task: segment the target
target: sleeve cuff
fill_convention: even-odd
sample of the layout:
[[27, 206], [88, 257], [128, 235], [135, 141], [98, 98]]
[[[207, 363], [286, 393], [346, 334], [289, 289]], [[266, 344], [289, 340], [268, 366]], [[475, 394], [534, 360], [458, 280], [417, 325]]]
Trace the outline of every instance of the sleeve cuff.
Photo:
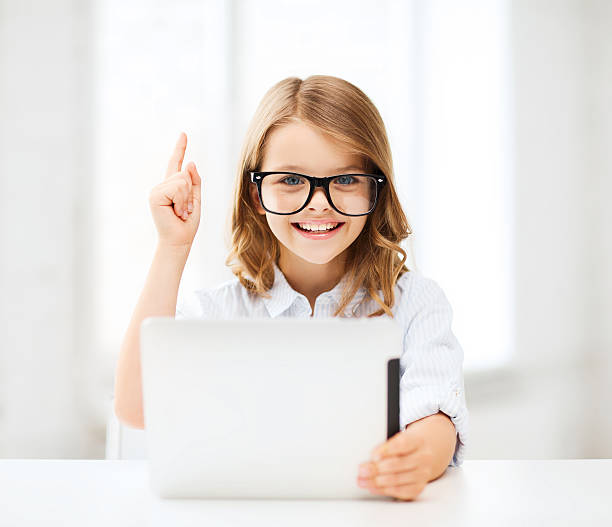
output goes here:
[[462, 387], [453, 385], [448, 389], [441, 390], [438, 386], [426, 386], [414, 388], [400, 396], [400, 429], [404, 429], [410, 423], [441, 411], [449, 416], [455, 427], [457, 436], [455, 450], [449, 467], [459, 467], [463, 463], [465, 447], [467, 441], [469, 422], [469, 416]]

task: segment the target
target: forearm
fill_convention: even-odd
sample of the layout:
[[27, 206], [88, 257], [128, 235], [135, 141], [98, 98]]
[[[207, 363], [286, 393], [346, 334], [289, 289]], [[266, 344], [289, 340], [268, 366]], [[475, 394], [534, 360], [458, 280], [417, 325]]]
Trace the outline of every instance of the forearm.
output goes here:
[[433, 457], [431, 465], [431, 476], [429, 481], [436, 479], [443, 474], [451, 461], [455, 450], [456, 442], [456, 430], [454, 425], [448, 416], [442, 412], [439, 412], [411, 423], [405, 428], [422, 427], [424, 434], [433, 453]]
[[139, 298], [123, 340], [115, 374], [115, 401], [114, 410], [119, 419], [134, 427], [143, 428], [142, 386], [140, 356], [140, 325], [145, 318], [151, 316], [175, 316], [179, 285], [189, 252], [189, 247], [170, 248], [158, 246], [143, 289]]

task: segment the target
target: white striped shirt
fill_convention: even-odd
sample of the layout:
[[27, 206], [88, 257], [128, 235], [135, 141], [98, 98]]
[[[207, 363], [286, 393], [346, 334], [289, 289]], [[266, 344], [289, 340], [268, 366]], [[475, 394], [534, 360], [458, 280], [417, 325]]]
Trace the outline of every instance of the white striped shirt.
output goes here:
[[[449, 467], [462, 465], [468, 430], [468, 412], [465, 399], [463, 373], [463, 351], [451, 328], [453, 312], [445, 294], [437, 283], [414, 269], [400, 276], [395, 286], [395, 302], [391, 309], [395, 321], [401, 325], [404, 336], [404, 343], [400, 358], [400, 429], [415, 421], [440, 411], [449, 416], [455, 426], [457, 438], [455, 451]], [[196, 290], [189, 296], [178, 300], [176, 319], [191, 318], [204, 319], [254, 317], [272, 318], [281, 317], [309, 317], [312, 312], [308, 299], [290, 286], [281, 270], [274, 263], [275, 277], [273, 286], [269, 291], [271, 299], [249, 294], [236, 277], [213, 288]], [[331, 317], [337, 308], [346, 276], [333, 289], [317, 296], [312, 317]], [[379, 305], [370, 297], [355, 309], [355, 316], [360, 317], [379, 309]], [[344, 310], [347, 317], [365, 294], [366, 290], [362, 287]]]

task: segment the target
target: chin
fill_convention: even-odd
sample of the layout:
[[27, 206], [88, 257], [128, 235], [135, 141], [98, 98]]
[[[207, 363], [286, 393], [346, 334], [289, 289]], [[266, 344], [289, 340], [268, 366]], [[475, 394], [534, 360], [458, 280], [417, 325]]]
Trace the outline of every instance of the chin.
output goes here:
[[331, 254], [322, 254], [320, 255], [311, 253], [307, 254], [303, 254], [297, 251], [293, 250], [289, 248], [290, 251], [303, 260], [313, 264], [317, 264], [321, 265], [326, 264], [335, 259], [340, 253], [335, 252]]
[[296, 246], [292, 243], [287, 243], [283, 240], [278, 239], [288, 252], [309, 263], [322, 265], [330, 262], [340, 255], [345, 249], [340, 247], [326, 249], [322, 248], [316, 249], [311, 248], [307, 249], [302, 246]]
[[279, 242], [283, 245], [286, 250], [301, 259], [312, 264], [324, 265], [332, 261], [343, 253], [357, 237], [359, 233], [348, 233], [344, 236], [338, 236], [334, 243], [329, 243], [329, 241], [311, 241], [304, 239], [293, 231], [293, 227], [270, 225], [272, 231]]

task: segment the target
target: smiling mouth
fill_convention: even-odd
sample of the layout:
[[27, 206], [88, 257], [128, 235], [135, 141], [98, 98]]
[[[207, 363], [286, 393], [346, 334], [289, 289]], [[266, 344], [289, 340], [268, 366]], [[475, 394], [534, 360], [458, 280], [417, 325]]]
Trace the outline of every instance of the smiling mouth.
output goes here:
[[292, 223], [293, 226], [303, 232], [312, 233], [314, 234], [331, 232], [335, 230], [336, 230], [343, 225], [344, 225], [344, 222], [340, 222], [334, 227], [329, 229], [321, 230], [315, 230], [305, 229], [301, 227], [300, 227], [299, 223]]

